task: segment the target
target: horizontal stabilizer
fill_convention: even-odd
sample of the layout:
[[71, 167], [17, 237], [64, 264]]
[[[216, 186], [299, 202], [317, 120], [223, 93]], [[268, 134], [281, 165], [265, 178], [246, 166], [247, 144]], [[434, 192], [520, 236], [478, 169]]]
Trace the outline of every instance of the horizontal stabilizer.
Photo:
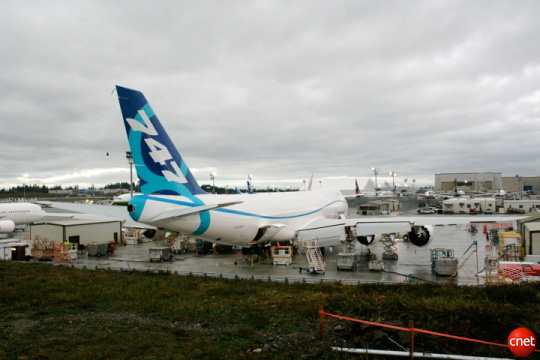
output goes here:
[[165, 211], [161, 213], [152, 219], [151, 218], [151, 222], [156, 222], [175, 219], [186, 216], [191, 215], [197, 214], [201, 212], [234, 205], [242, 203], [242, 201], [237, 201], [235, 202], [231, 202], [216, 204], [212, 204], [187, 208], [174, 209]]

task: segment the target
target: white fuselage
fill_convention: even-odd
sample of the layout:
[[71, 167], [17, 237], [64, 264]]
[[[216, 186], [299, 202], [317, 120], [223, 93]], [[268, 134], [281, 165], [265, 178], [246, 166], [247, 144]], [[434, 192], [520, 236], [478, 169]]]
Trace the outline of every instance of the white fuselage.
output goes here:
[[[184, 235], [190, 235], [200, 239], [222, 244], [246, 246], [259, 242], [270, 241], [285, 241], [294, 239], [296, 232], [314, 220], [320, 218], [337, 218], [345, 216], [348, 205], [339, 190], [324, 190], [262, 194], [214, 195], [210, 194], [198, 195], [191, 198], [175, 196], [145, 195], [134, 197], [130, 204], [139, 209], [139, 214], [131, 214], [134, 220], [161, 228], [177, 231]], [[199, 206], [235, 202], [241, 203], [185, 216], [156, 221], [152, 220], [161, 213], [177, 209], [196, 209], [194, 202]]]
[[38, 205], [30, 203], [5, 203], [0, 205], [0, 233], [10, 233], [15, 229], [15, 225], [24, 224], [29, 224], [40, 220], [44, 218], [46, 214]]
[[30, 203], [7, 203], [3, 204], [0, 204], [0, 220], [10, 220], [17, 224], [28, 224], [42, 219], [46, 214], [38, 205]]

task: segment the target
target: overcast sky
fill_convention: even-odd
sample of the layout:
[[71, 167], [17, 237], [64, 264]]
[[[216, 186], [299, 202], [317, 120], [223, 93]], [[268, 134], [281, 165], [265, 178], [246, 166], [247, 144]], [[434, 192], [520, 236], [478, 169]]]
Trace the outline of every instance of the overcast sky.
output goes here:
[[181, 1], [106, 1], [0, 1], [0, 111], [3, 155], [0, 159], [0, 188], [23, 184], [99, 186], [129, 180], [129, 167], [124, 154], [128, 147], [116, 94], [110, 94], [116, 84], [142, 91], [200, 183], [210, 183], [209, 172], [217, 172], [216, 184], [244, 185], [248, 173], [256, 186], [300, 184], [314, 172], [316, 177], [344, 176], [373, 177], [372, 167], [380, 168], [379, 183], [390, 178], [389, 171], [397, 172], [396, 182], [416, 178], [416, 185], [433, 184], [435, 172], [501, 172], [503, 176], [540, 176], [540, 1]]

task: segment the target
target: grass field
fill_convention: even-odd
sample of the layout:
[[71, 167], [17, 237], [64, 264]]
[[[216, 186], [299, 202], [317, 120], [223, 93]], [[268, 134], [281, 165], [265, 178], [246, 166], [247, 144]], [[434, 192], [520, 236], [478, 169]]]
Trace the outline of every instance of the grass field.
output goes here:
[[[505, 344], [509, 333], [517, 327], [527, 327], [539, 336], [540, 330], [540, 284], [484, 287], [459, 287], [451, 285], [392, 285], [284, 284], [261, 281], [231, 280], [135, 271], [82, 270], [37, 263], [1, 262], [0, 269], [0, 359], [239, 359], [246, 358], [269, 359], [347, 359], [351, 356], [331, 351], [331, 346], [361, 347], [392, 350], [400, 350], [390, 339], [408, 346], [404, 332], [394, 333], [357, 325], [338, 319], [327, 319], [325, 341], [318, 338], [318, 307], [323, 304], [327, 312], [367, 320], [400, 322], [406, 326], [411, 319], [418, 328]], [[415, 351], [501, 357], [512, 357], [507, 348], [439, 338], [419, 333], [415, 338]]]

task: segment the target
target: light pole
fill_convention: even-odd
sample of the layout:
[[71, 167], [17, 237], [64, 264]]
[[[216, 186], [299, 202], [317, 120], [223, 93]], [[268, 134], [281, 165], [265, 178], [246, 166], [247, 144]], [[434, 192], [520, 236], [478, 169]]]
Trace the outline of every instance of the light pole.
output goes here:
[[390, 174], [391, 177], [392, 175], [393, 185], [393, 189], [392, 191], [394, 192], [394, 196], [396, 191], [395, 186], [395, 176], [397, 176], [397, 174], [393, 171], [391, 171]]
[[213, 183], [213, 191], [214, 195], [216, 193], [215, 184], [215, 177], [217, 176], [216, 172], [211, 172], [210, 175], [210, 177]]
[[373, 167], [372, 170], [374, 172], [375, 178], [375, 194], [376, 198], [378, 196], [377, 187], [378, 187], [377, 182], [377, 176], [380, 170], [377, 168]]
[[520, 200], [523, 200], [523, 192], [524, 188], [523, 183], [523, 176], [520, 176], [521, 183], [520, 192]]
[[132, 199], [133, 197], [133, 159], [132, 152], [130, 151], [126, 151], [126, 158], [127, 158], [130, 165], [130, 193]]
[[247, 186], [248, 185], [247, 193], [253, 193], [253, 187], [252, 182], [253, 176], [252, 174], [248, 174], [247, 176], [248, 180]]
[[518, 188], [520, 196], [520, 200], [522, 200], [523, 184], [523, 177], [519, 175], [516, 175], [517, 183]]

